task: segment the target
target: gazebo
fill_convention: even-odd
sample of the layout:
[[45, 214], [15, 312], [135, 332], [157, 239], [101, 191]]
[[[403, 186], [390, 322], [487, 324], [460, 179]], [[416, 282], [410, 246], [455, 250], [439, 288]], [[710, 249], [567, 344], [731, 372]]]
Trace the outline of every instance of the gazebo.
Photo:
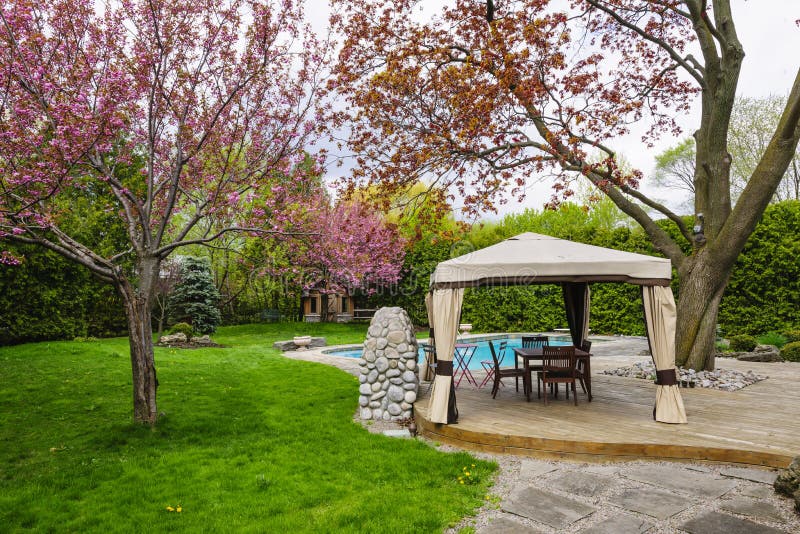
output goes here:
[[657, 372], [654, 417], [656, 421], [667, 423], [686, 423], [687, 419], [675, 373], [675, 338], [676, 306], [670, 286], [671, 267], [670, 260], [573, 242], [535, 233], [523, 233], [492, 246], [439, 263], [431, 277], [430, 290], [426, 298], [429, 320], [436, 348], [438, 363], [430, 401], [430, 421], [449, 425], [457, 421], [457, 415], [452, 362], [465, 287], [543, 284], [561, 284], [570, 334], [574, 345], [581, 346], [588, 335], [590, 302], [589, 282], [623, 282], [641, 286], [648, 340]]

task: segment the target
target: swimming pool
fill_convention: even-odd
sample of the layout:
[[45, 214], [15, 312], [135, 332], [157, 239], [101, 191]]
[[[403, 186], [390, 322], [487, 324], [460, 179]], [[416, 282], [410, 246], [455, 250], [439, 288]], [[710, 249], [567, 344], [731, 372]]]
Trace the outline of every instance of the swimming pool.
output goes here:
[[[480, 362], [486, 360], [491, 361], [492, 359], [487, 338], [480, 338], [476, 340], [458, 341], [478, 344], [473, 356], [470, 361], [469, 369], [474, 370], [482, 369]], [[521, 337], [501, 337], [491, 339], [497, 349], [499, 342], [505, 341], [509, 344], [506, 352], [506, 365], [513, 363], [513, 349], [521, 346]], [[339, 349], [325, 350], [324, 353], [342, 357], [359, 358], [362, 356], [362, 348], [358, 347], [349, 347]], [[566, 336], [551, 336], [549, 342], [551, 346], [567, 346], [572, 345], [571, 339]], [[419, 351], [420, 357], [420, 362], [424, 358], [422, 349], [420, 347]]]

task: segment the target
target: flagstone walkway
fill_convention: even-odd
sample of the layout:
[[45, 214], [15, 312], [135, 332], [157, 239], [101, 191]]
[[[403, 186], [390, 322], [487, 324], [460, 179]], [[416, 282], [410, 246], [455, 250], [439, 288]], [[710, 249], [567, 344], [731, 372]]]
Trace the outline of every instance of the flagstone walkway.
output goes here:
[[633, 462], [602, 465], [514, 458], [507, 455], [478, 455], [501, 462], [500, 475], [485, 508], [475, 517], [466, 519], [450, 532], [455, 533], [466, 527], [472, 527], [480, 534], [553, 533], [570, 532], [598, 534], [650, 533], [727, 534], [800, 533], [800, 517], [793, 510], [793, 501], [775, 495], [771, 485], [778, 472], [764, 469], [662, 462]]

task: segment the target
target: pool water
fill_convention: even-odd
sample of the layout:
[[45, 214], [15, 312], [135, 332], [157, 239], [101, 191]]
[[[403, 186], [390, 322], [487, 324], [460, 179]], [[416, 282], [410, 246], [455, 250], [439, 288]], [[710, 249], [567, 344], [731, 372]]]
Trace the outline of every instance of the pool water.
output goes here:
[[[492, 361], [491, 353], [488, 340], [470, 342], [478, 345], [470, 361], [469, 369], [474, 370], [482, 370], [481, 361]], [[521, 338], [500, 338], [492, 340], [496, 350], [501, 342], [506, 341], [508, 344], [505, 355], [505, 362], [501, 361], [501, 365], [509, 366], [513, 365], [513, 349], [521, 347]], [[337, 356], [356, 358], [361, 358], [362, 354], [362, 348], [344, 349], [325, 351], [325, 353]], [[552, 346], [568, 346], [572, 345], [571, 339], [567, 337], [550, 337], [549, 344]], [[419, 362], [424, 360], [423, 349], [419, 348]]]

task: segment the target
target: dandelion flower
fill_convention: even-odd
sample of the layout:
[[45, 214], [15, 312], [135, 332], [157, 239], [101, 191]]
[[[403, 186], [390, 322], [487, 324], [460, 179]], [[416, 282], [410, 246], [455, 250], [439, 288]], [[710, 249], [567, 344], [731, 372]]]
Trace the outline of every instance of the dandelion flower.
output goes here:
[[172, 512], [174, 511], [174, 508], [171, 506], [167, 506], [166, 509], [167, 511]]
[[464, 481], [462, 480], [460, 480], [460, 484], [464, 484]]
[[178, 506], [176, 510], [179, 513], [183, 512], [182, 511], [182, 507], [180, 506]]
[[469, 472], [465, 472], [465, 473], [467, 477], [471, 476]]

